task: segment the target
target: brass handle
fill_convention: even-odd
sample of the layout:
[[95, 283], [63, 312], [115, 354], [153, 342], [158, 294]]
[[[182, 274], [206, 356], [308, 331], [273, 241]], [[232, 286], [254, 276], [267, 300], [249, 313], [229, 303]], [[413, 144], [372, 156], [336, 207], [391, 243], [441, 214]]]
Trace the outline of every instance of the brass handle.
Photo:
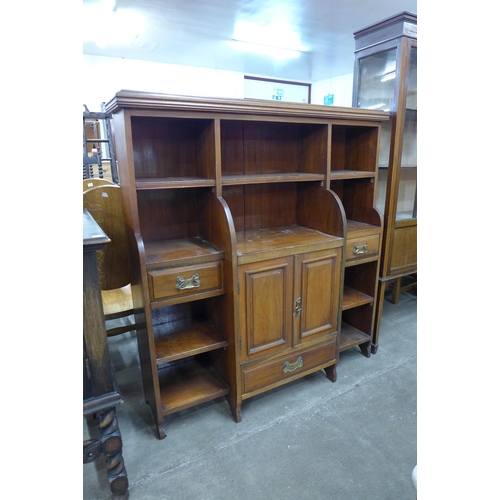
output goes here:
[[296, 362], [290, 364], [287, 360], [284, 364], [283, 369], [283, 373], [291, 372], [303, 366], [303, 361], [302, 357], [299, 357]]
[[358, 255], [363, 254], [368, 252], [367, 244], [366, 242], [362, 245], [360, 245], [354, 244], [354, 248], [353, 253], [354, 255]]
[[177, 283], [176, 285], [176, 289], [181, 290], [185, 289], [196, 288], [200, 286], [201, 282], [200, 277], [198, 273], [196, 273], [190, 278], [186, 279], [182, 277], [178, 276], [176, 279]]
[[301, 297], [300, 297], [296, 299], [295, 304], [295, 316], [301, 315], [300, 314], [302, 310]]

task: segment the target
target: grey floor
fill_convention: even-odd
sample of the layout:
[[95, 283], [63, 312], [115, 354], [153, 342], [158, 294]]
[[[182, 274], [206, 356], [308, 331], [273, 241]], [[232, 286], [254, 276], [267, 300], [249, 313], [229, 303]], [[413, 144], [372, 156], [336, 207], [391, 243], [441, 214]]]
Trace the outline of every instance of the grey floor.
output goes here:
[[[402, 294], [398, 305], [385, 301], [377, 354], [365, 359], [357, 348], [340, 354], [336, 383], [329, 382], [322, 371], [243, 402], [241, 423], [235, 424], [225, 398], [166, 417], [167, 438], [157, 440], [150, 409], [144, 401], [135, 335], [129, 333], [109, 339], [111, 355], [124, 403], [118, 407], [117, 414], [124, 445], [123, 453], [130, 486], [130, 500], [166, 499], [171, 500], [327, 500], [416, 500], [416, 490], [411, 477], [412, 471], [417, 462], [417, 294], [411, 291]], [[111, 499], [104, 456], [95, 462], [83, 466], [83, 500]], [[90, 418], [84, 420], [84, 438], [95, 435], [96, 423]]]

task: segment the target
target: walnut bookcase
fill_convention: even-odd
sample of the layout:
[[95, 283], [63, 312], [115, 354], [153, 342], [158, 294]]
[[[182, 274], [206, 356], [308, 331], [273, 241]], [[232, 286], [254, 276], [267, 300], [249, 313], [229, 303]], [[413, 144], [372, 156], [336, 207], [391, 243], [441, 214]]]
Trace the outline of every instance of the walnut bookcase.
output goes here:
[[225, 395], [236, 422], [240, 421], [243, 400], [321, 369], [331, 381], [335, 381], [339, 350], [370, 344], [379, 250], [380, 218], [373, 205], [380, 127], [386, 113], [356, 109], [229, 99], [200, 99], [120, 90], [105, 108], [112, 113], [123, 202], [135, 272], [133, 290], [139, 351], [145, 397], [152, 410], [159, 437], [165, 438], [164, 416]]

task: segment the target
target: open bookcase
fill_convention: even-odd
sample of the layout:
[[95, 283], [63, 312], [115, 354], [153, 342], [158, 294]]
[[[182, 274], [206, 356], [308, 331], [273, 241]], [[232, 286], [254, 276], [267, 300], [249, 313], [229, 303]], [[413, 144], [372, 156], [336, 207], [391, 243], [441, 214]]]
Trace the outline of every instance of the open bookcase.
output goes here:
[[165, 437], [164, 416], [225, 395], [236, 422], [241, 421], [243, 400], [321, 369], [333, 383], [340, 351], [357, 346], [368, 356], [365, 346], [371, 342], [381, 222], [373, 201], [380, 128], [387, 115], [376, 111], [261, 101], [202, 99], [121, 90], [105, 107], [112, 114], [122, 194], [134, 270], [133, 292], [144, 393], [153, 413], [159, 437]]

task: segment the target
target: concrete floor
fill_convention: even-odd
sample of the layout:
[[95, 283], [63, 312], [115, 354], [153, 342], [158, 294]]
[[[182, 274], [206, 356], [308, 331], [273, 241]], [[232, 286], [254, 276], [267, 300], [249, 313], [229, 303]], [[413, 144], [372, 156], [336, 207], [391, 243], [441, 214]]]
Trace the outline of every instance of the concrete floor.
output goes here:
[[[287, 500], [291, 499], [312, 500], [416, 500], [416, 491], [411, 475], [417, 459], [417, 292], [402, 293], [398, 306], [385, 301], [377, 354], [365, 359], [357, 348], [341, 353], [335, 383], [328, 381], [322, 371], [242, 402], [242, 423], [235, 424], [225, 399], [218, 400], [166, 417], [167, 437], [161, 441], [157, 438], [150, 409], [144, 401], [135, 335], [129, 333], [109, 339], [111, 356], [124, 403], [116, 409], [124, 446], [123, 453], [130, 486], [130, 500]], [[107, 500], [111, 498], [106, 472], [105, 458], [101, 456], [96, 462], [83, 465], [83, 500]], [[93, 419], [84, 419], [84, 438], [95, 435], [96, 425]]]

